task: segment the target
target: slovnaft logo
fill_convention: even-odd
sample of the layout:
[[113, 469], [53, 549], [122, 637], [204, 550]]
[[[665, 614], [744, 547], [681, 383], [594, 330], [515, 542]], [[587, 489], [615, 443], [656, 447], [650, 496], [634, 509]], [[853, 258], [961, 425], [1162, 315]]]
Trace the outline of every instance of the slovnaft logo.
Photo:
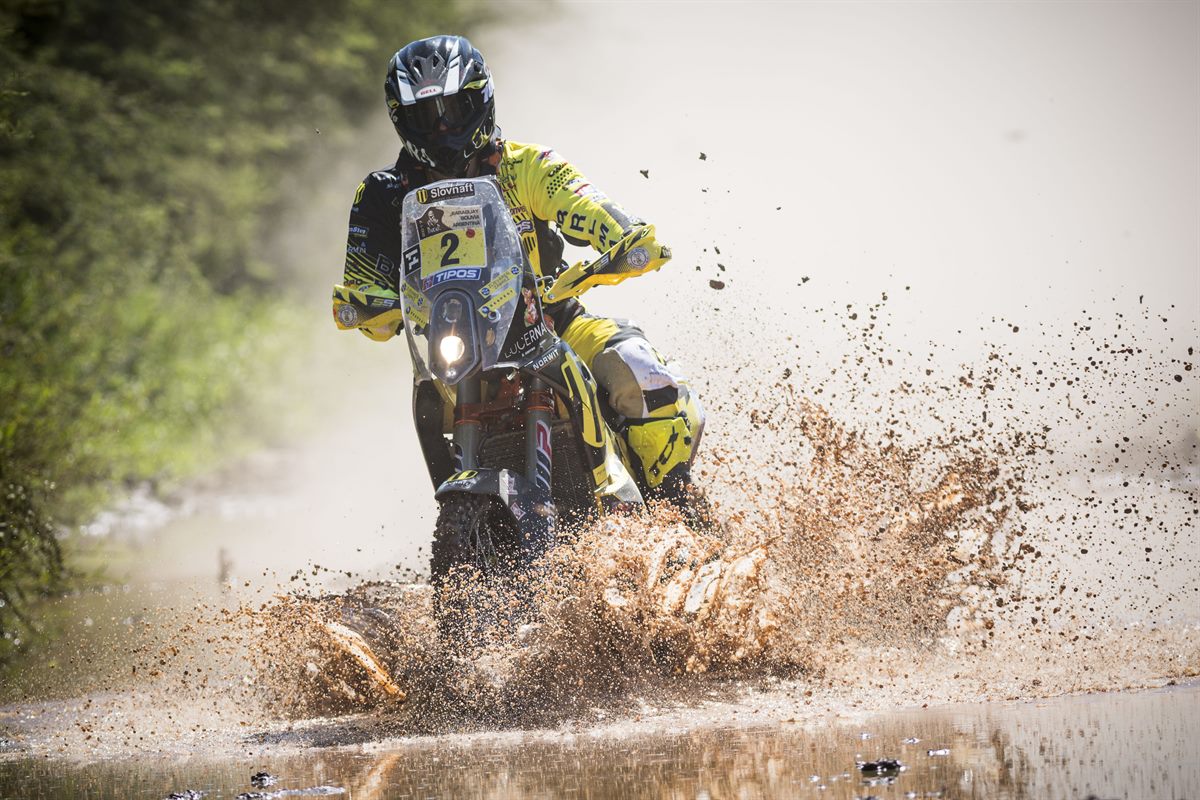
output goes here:
[[473, 183], [455, 183], [446, 185], [417, 189], [417, 201], [426, 204], [440, 200], [453, 198], [475, 196], [475, 187]]

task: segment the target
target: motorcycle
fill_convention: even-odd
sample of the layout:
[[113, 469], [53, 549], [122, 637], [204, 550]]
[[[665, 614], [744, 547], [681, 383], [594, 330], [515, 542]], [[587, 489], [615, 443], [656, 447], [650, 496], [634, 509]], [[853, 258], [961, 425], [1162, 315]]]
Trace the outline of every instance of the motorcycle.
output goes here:
[[[414, 416], [419, 440], [440, 508], [435, 528], [430, 569], [436, 607], [454, 571], [470, 566], [484, 582], [525, 574], [552, 545], [562, 530], [606, 512], [641, 508], [648, 489], [633, 466], [627, 442], [612, 427], [602, 392], [587, 366], [557, 334], [544, 316], [540, 286], [499, 186], [493, 177], [439, 181], [406, 194], [401, 213], [403, 251], [397, 292], [361, 287], [335, 286], [334, 315], [340, 329], [366, 328], [402, 318], [414, 372]], [[578, 295], [592, 285], [621, 281], [617, 265], [636, 239], [621, 242], [591, 263], [576, 264], [554, 278], [544, 294], [555, 301]], [[447, 619], [445, 600], [438, 620]]]

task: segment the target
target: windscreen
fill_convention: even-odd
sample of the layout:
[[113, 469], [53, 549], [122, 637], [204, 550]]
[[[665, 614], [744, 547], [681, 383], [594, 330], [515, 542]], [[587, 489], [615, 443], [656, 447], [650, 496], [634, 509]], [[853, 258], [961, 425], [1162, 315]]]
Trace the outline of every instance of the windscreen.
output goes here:
[[501, 355], [525, 288], [533, 282], [516, 228], [496, 182], [490, 177], [436, 182], [406, 194], [402, 210], [403, 264], [402, 305], [414, 367], [422, 380], [434, 375], [452, 384], [476, 368], [489, 369], [503, 364]]

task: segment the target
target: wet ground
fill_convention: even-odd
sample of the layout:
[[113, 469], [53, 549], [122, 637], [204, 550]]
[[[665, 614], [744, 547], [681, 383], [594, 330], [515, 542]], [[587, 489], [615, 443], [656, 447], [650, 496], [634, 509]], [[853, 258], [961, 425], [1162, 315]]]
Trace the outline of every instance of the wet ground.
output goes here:
[[[541, 797], [620, 798], [867, 798], [1192, 798], [1200, 796], [1200, 761], [1195, 757], [1200, 731], [1200, 682], [1153, 690], [1066, 697], [1041, 701], [948, 706], [877, 714], [836, 712], [820, 720], [762, 726], [746, 725], [733, 716], [691, 727], [683, 717], [665, 729], [645, 734], [624, 723], [584, 730], [551, 730], [383, 740], [357, 746], [294, 751], [245, 739], [245, 755], [213, 760], [201, 757], [173, 760], [139, 758], [79, 765], [40, 759], [0, 761], [0, 797], [54, 800], [61, 798], [166, 798], [173, 792], [199, 791], [209, 798], [297, 796], [338, 791], [348, 798]], [[280, 779], [270, 787], [253, 787], [250, 776], [265, 770]], [[901, 763], [892, 770], [886, 759]]]

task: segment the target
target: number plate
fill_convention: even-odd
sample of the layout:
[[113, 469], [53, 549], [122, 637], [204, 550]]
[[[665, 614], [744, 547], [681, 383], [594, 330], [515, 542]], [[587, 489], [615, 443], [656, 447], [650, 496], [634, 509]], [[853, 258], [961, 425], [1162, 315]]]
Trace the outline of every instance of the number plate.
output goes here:
[[427, 278], [447, 269], [465, 266], [486, 266], [486, 250], [481, 206], [434, 206], [417, 220], [422, 278]]

